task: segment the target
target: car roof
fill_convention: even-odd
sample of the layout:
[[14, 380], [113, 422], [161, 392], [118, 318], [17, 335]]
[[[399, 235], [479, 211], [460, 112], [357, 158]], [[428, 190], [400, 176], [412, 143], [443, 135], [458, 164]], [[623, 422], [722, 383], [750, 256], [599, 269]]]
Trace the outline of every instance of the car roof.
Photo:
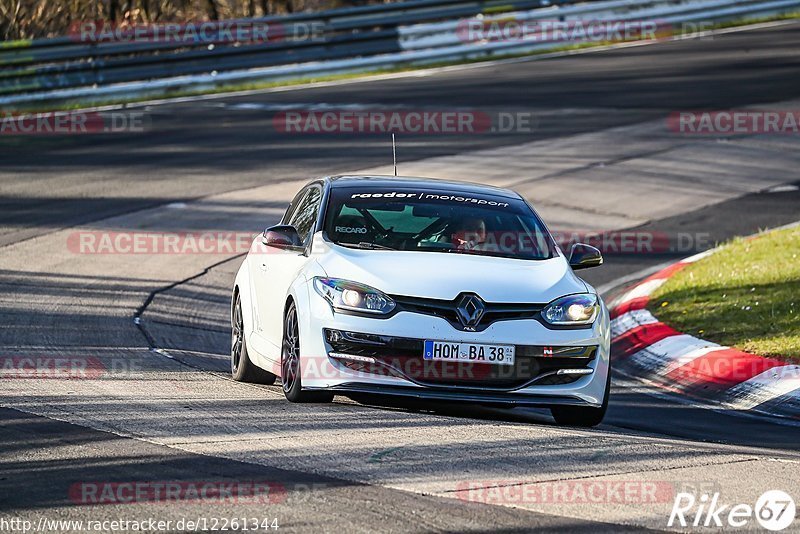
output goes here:
[[348, 188], [353, 188], [357, 187], [375, 189], [391, 187], [443, 191], [453, 194], [483, 194], [499, 196], [516, 199], [521, 199], [520, 195], [512, 190], [481, 184], [457, 181], [452, 181], [423, 177], [392, 176], [386, 175], [337, 175], [328, 178], [333, 189]]

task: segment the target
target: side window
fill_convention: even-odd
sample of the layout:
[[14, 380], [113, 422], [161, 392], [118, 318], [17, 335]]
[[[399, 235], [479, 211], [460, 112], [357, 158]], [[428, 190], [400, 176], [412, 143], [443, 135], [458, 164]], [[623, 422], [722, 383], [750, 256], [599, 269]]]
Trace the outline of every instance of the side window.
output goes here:
[[308, 190], [301, 190], [293, 199], [287, 208], [281, 220], [281, 224], [290, 224], [289, 221], [294, 212], [296, 211], [299, 204], [306, 194]]
[[305, 242], [314, 228], [320, 206], [321, 196], [321, 190], [317, 187], [311, 187], [307, 192], [300, 202], [297, 207], [290, 216], [288, 223], [296, 228], [300, 238]]

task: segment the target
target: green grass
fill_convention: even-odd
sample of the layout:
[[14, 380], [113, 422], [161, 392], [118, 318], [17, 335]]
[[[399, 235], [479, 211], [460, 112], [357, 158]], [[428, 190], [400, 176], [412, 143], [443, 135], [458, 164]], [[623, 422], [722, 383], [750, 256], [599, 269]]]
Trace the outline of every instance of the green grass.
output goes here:
[[739, 238], [727, 244], [718, 252], [683, 269], [671, 278], [652, 295], [650, 309], [660, 320], [679, 330], [723, 345], [735, 347], [751, 353], [800, 362], [800, 227], [761, 234], [753, 239]]

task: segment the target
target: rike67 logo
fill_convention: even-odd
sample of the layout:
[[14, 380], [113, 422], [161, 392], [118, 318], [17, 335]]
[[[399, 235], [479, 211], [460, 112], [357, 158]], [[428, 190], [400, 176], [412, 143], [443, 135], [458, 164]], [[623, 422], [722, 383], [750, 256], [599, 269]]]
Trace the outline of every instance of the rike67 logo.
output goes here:
[[781, 490], [771, 490], [762, 494], [756, 501], [754, 506], [749, 504], [721, 505], [719, 493], [703, 494], [698, 497], [691, 493], [678, 493], [675, 498], [667, 527], [684, 527], [754, 528], [753, 519], [763, 528], [770, 531], [781, 531], [787, 528], [793, 523], [796, 513], [795, 503], [791, 496]]

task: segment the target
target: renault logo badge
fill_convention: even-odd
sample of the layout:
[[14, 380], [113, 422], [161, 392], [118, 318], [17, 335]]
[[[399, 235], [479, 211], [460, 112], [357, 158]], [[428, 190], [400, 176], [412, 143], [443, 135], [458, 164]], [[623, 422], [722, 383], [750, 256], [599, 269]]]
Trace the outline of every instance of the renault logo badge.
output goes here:
[[459, 321], [466, 330], [474, 330], [480, 322], [485, 312], [485, 304], [477, 295], [471, 294], [464, 294], [458, 301], [456, 310]]

